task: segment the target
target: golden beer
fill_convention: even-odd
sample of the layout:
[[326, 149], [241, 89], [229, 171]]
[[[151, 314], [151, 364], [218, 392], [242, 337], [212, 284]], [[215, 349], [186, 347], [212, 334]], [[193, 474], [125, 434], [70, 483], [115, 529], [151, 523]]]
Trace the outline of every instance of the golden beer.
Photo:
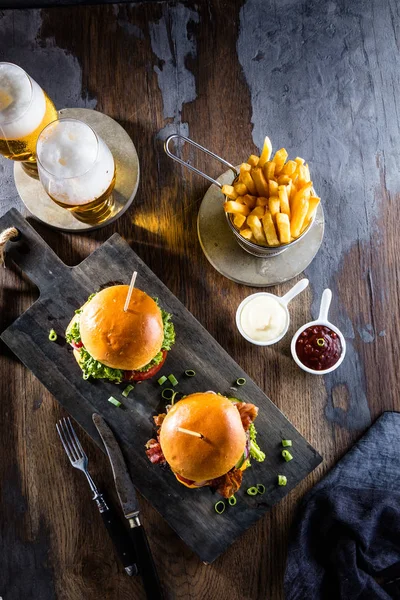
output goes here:
[[114, 188], [116, 176], [115, 163], [112, 155], [106, 144], [94, 131], [90, 126], [79, 120], [65, 118], [51, 123], [41, 132], [37, 144], [37, 154], [38, 168], [40, 180], [49, 197], [59, 206], [71, 212], [73, 216], [84, 223], [97, 224], [104, 222], [113, 213], [114, 207], [112, 192]]
[[40, 132], [51, 122], [57, 119], [57, 111], [52, 101], [36, 82], [19, 67], [10, 63], [0, 63], [0, 153], [9, 159], [22, 162], [25, 169], [28, 173], [37, 176], [36, 157], [36, 145]]

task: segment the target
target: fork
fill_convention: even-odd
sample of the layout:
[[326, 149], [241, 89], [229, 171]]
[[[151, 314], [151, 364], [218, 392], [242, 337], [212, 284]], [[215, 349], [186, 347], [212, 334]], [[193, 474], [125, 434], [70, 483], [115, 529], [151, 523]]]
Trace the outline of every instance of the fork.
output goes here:
[[56, 425], [56, 429], [66, 453], [72, 466], [85, 474], [93, 495], [95, 501], [111, 539], [124, 566], [126, 573], [130, 576], [138, 574], [135, 553], [130, 537], [121, 520], [112, 507], [107, 504], [102, 493], [100, 493], [88, 470], [88, 458], [76, 434], [72, 424], [71, 419], [68, 417], [60, 420]]

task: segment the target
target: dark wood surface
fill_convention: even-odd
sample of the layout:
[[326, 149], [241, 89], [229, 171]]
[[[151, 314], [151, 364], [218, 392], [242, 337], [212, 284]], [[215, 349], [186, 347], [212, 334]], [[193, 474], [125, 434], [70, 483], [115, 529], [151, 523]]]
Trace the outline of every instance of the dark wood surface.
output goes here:
[[[272, 507], [305, 478], [322, 460], [317, 453], [240, 367], [171, 293], [119, 235], [115, 234], [79, 265], [72, 268], [65, 266], [16, 209], [11, 209], [0, 220], [0, 231], [12, 226], [18, 229], [22, 239], [9, 244], [7, 255], [39, 288], [40, 296], [34, 304], [1, 334], [1, 338], [104, 451], [104, 447], [92, 420], [93, 413], [101, 414], [113, 430], [124, 454], [134, 483], [138, 490], [164, 518], [181, 539], [206, 563], [211, 563]], [[178, 484], [170, 469], [152, 465], [145, 454], [145, 443], [155, 435], [153, 416], [165, 411], [166, 401], [162, 400], [157, 378], [172, 373], [178, 378], [177, 401], [183, 395], [211, 390], [255, 404], [259, 409], [257, 420], [258, 441], [267, 457], [263, 463], [254, 462], [245, 475], [242, 490], [237, 493], [238, 505], [220, 516], [216, 515], [213, 504], [220, 498], [208, 488], [196, 492]], [[99, 380], [85, 381], [63, 333], [75, 311], [83, 305], [90, 294], [116, 282], [128, 284], [133, 270], [138, 272], [135, 286], [160, 300], [160, 306], [171, 314], [177, 334], [176, 342], [156, 378], [136, 385], [127, 399], [121, 394], [125, 386]], [[294, 459], [287, 464], [281, 456], [281, 439], [292, 439]], [[244, 490], [260, 482], [267, 488], [262, 496], [249, 497]], [[124, 404], [119, 410], [107, 401], [112, 394]], [[279, 473], [287, 476], [288, 483], [285, 488], [277, 485]], [[50, 327], [59, 334], [55, 344], [48, 339]], [[184, 377], [188, 365], [197, 373], [194, 377]], [[238, 376], [246, 380], [246, 385], [234, 387]]]
[[[108, 113], [127, 129], [138, 149], [143, 175], [133, 208], [117, 223], [91, 235], [64, 235], [35, 224], [38, 231], [66, 264], [76, 265], [113, 233], [119, 232], [165, 284], [291, 420], [308, 441], [324, 456], [324, 463], [211, 566], [205, 567], [146, 502], [142, 502], [143, 514], [163, 580], [172, 599], [281, 599], [288, 531], [299, 499], [345, 452], [383, 410], [399, 409], [398, 358], [399, 295], [398, 170], [399, 4], [390, 0], [327, 2], [212, 0], [200, 3], [191, 2], [66, 8], [0, 12], [0, 44], [2, 60], [16, 61], [35, 77], [55, 100], [57, 106], [88, 106]], [[244, 342], [232, 324], [237, 305], [252, 290], [224, 279], [207, 263], [196, 237], [196, 214], [207, 184], [193, 174], [185, 173], [162, 154], [162, 137], [173, 131], [184, 132], [236, 164], [260, 147], [263, 136], [269, 134], [275, 147], [285, 146], [291, 155], [306, 157], [324, 203], [326, 230], [323, 246], [306, 273], [312, 285], [291, 307], [292, 323], [287, 337], [278, 345], [263, 351]], [[5, 599], [143, 599], [140, 582], [129, 580], [122, 572], [79, 473], [68, 468], [53, 425], [64, 414], [50, 394], [2, 344], [0, 424], [0, 557], [0, 593]], [[293, 363], [289, 353], [290, 333], [316, 313], [320, 297], [326, 285], [334, 290], [331, 318], [345, 333], [349, 351], [339, 371], [322, 379], [303, 374]], [[0, 275], [1, 331], [32, 304], [39, 292], [13, 265]], [[12, 165], [1, 159], [0, 213], [20, 204], [12, 179]], [[107, 460], [82, 432], [95, 477], [105, 486], [112, 488]], [[286, 284], [273, 289], [283, 294], [290, 286]]]

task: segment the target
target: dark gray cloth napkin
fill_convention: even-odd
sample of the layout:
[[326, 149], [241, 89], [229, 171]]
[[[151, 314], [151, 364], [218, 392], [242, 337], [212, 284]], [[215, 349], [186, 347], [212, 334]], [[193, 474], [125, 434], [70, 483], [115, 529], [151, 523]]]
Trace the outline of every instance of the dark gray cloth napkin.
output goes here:
[[388, 412], [382, 415], [362, 438], [319, 484], [315, 486], [302, 502], [292, 530], [285, 576], [285, 594], [287, 600], [387, 600], [400, 597], [400, 413]]

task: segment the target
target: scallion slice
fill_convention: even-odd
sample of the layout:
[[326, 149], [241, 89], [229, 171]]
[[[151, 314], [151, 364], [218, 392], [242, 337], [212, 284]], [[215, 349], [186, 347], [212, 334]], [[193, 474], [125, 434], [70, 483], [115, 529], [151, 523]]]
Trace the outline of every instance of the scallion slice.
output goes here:
[[158, 380], [158, 384], [161, 386], [162, 385], [167, 381], [167, 377], [165, 376], [161, 376]]
[[258, 494], [264, 494], [266, 490], [265, 486], [262, 484], [257, 484], [257, 490]]
[[129, 394], [134, 388], [134, 386], [133, 385], [129, 385], [123, 390], [122, 395], [126, 398], [127, 398]]
[[161, 395], [163, 399], [168, 401], [173, 400], [177, 393], [171, 388], [164, 388]]
[[283, 475], [278, 475], [278, 485], [281, 486], [286, 486], [287, 484], [287, 477]]
[[285, 447], [291, 447], [292, 445], [292, 440], [284, 439], [282, 439], [282, 446]]
[[246, 379], [242, 377], [241, 377], [236, 380], [236, 384], [239, 386], [245, 385], [246, 383]]
[[168, 377], [168, 379], [173, 386], [174, 386], [178, 385], [178, 381], [174, 375], [172, 374], [171, 373]]
[[294, 458], [288, 450], [282, 450], [282, 456], [285, 460], [287, 462], [291, 461]]
[[258, 490], [257, 487], [252, 486], [246, 490], [246, 493], [251, 496], [254, 496], [258, 494]]
[[236, 497], [233, 494], [232, 496], [228, 498], [228, 501], [229, 505], [233, 506], [236, 505], [237, 501]]
[[58, 336], [57, 335], [56, 331], [53, 329], [51, 329], [49, 333], [48, 339], [53, 342], [55, 342], [56, 341]]
[[188, 369], [189, 370], [185, 370], [185, 375], [188, 377], [192, 377], [196, 375], [196, 372], [194, 370]]
[[217, 502], [216, 502], [214, 506], [215, 512], [218, 514], [222, 514], [225, 510], [225, 503], [221, 500]]
[[109, 402], [115, 406], [117, 407], [121, 407], [122, 405], [120, 401], [115, 398], [115, 397], [112, 396], [108, 398], [108, 402]]

